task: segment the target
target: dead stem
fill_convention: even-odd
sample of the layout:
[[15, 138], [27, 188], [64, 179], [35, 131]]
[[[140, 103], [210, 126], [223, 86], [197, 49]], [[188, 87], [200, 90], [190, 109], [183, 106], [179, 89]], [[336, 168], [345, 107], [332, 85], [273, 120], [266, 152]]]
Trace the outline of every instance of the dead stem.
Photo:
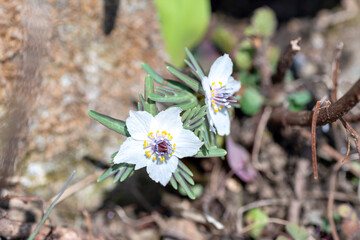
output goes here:
[[[334, 103], [328, 106], [322, 107], [319, 112], [316, 123], [317, 127], [329, 123], [334, 122], [345, 115], [347, 113], [360, 101], [360, 78], [350, 89], [344, 96]], [[312, 119], [314, 112], [312, 111], [290, 112], [281, 107], [279, 107], [274, 109], [270, 119], [272, 123], [280, 125], [299, 126], [310, 126], [312, 122]]]
[[344, 44], [341, 42], [339, 43], [338, 44], [336, 50], [335, 57], [332, 68], [333, 68], [333, 74], [332, 78], [333, 82], [333, 87], [332, 91], [330, 95], [330, 98], [333, 103], [337, 101], [337, 97], [338, 79], [338, 74], [339, 70], [340, 60], [341, 55]]
[[314, 111], [313, 119], [312, 120], [311, 133], [311, 137], [312, 155], [313, 173], [314, 178], [315, 180], [318, 179], [317, 159], [316, 152], [316, 124], [319, 110], [321, 103], [321, 101], [317, 101]]
[[303, 201], [305, 199], [304, 196], [304, 192], [306, 187], [309, 164], [309, 160], [301, 158], [303, 159], [298, 159], [296, 162], [296, 169], [294, 185], [295, 185], [294, 190], [294, 197], [291, 199], [289, 208], [288, 209], [288, 221], [290, 222], [299, 223], [299, 218]]
[[87, 227], [88, 229], [89, 236], [90, 240], [93, 240], [94, 239], [93, 235], [91, 219], [89, 214], [87, 210], [83, 210], [82, 212], [85, 218]]
[[252, 163], [254, 167], [258, 170], [264, 170], [264, 168], [261, 163], [260, 163], [258, 158], [260, 150], [262, 137], [266, 128], [268, 121], [271, 115], [272, 109], [271, 107], [265, 107], [264, 111], [259, 122], [255, 135], [253, 148], [252, 151]]
[[338, 170], [341, 168], [342, 164], [340, 160], [336, 165], [334, 165], [330, 178], [330, 185], [328, 201], [327, 210], [328, 219], [332, 230], [331, 232], [334, 239], [334, 240], [338, 240], [340, 239], [337, 232], [336, 227], [333, 216], [334, 200], [334, 194], [336, 187], [336, 177]]
[[274, 84], [277, 83], [281, 83], [284, 79], [286, 73], [293, 61], [293, 59], [297, 52], [301, 50], [300, 46], [298, 44], [301, 40], [300, 36], [299, 38], [295, 39], [296, 40], [291, 40], [288, 46], [285, 50], [281, 55], [278, 62], [276, 74], [274, 75], [272, 80]]

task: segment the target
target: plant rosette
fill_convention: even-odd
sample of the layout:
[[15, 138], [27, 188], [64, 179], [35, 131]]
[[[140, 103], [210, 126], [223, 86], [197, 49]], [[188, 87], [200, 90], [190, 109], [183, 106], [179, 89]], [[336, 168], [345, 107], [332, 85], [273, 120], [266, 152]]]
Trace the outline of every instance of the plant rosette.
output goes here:
[[207, 115], [211, 131], [217, 133], [222, 136], [230, 134], [230, 121], [229, 114], [227, 109], [230, 108], [232, 103], [237, 103], [233, 95], [240, 89], [241, 85], [240, 81], [235, 80], [231, 75], [233, 70], [233, 64], [228, 54], [225, 54], [217, 59], [212, 65], [208, 76], [204, 76], [201, 81], [205, 94], [205, 102], [208, 108], [208, 112]]
[[169, 181], [172, 175], [176, 170], [178, 166], [179, 158], [194, 156], [203, 144], [192, 131], [184, 129], [180, 114], [182, 110], [181, 108], [173, 107], [160, 112], [154, 117], [149, 113], [145, 111], [130, 111], [130, 115], [125, 122], [130, 135], [120, 147], [120, 149], [114, 159], [114, 164], [124, 163], [135, 164], [135, 170], [145, 167], [150, 178], [156, 182], [160, 182], [165, 187]]

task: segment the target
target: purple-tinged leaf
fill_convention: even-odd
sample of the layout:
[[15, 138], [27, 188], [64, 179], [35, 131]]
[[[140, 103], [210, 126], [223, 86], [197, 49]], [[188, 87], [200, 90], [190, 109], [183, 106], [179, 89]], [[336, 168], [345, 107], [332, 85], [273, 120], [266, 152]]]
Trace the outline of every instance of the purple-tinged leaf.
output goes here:
[[232, 137], [227, 137], [226, 143], [227, 153], [227, 157], [229, 165], [232, 170], [239, 178], [245, 182], [249, 182], [251, 181], [256, 177], [257, 173], [253, 166], [251, 165], [250, 160], [250, 155], [248, 151], [242, 146], [238, 144], [235, 143], [231, 138]]

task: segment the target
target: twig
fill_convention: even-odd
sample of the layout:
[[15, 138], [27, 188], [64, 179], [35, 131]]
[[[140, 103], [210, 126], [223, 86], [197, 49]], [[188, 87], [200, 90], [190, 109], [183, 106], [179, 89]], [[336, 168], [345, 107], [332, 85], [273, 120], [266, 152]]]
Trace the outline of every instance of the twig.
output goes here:
[[[324, 125], [328, 123], [334, 122], [345, 115], [348, 112], [360, 101], [360, 78], [344, 96], [334, 103], [328, 106], [320, 108], [316, 124], [317, 126]], [[312, 122], [313, 111], [290, 112], [280, 107], [274, 109], [270, 119], [272, 123], [281, 125], [304, 126], [310, 126]]]
[[263, 168], [259, 162], [258, 158], [261, 145], [261, 142], [263, 134], [266, 128], [266, 126], [271, 115], [272, 109], [271, 107], [265, 107], [264, 111], [259, 122], [256, 132], [254, 140], [254, 143], [252, 151], [252, 163], [256, 169], [262, 170]]
[[94, 239], [92, 231], [92, 225], [90, 216], [87, 210], [83, 210], [82, 212], [85, 218], [87, 227], [88, 229], [89, 236], [90, 240], [93, 240]]
[[341, 55], [344, 44], [341, 42], [339, 43], [338, 44], [336, 50], [335, 58], [333, 64], [333, 74], [332, 78], [333, 82], [333, 87], [331, 95], [330, 93], [330, 98], [333, 103], [337, 101], [337, 97], [338, 79], [338, 74], [339, 70], [340, 60]]
[[321, 105], [321, 101], [317, 101], [314, 111], [313, 119], [312, 120], [311, 133], [311, 137], [312, 155], [313, 173], [314, 178], [315, 180], [318, 179], [317, 159], [316, 154], [316, 123], [320, 106]]
[[293, 59], [297, 52], [301, 50], [300, 46], [298, 44], [301, 40], [300, 36], [299, 38], [295, 39], [296, 40], [291, 40], [288, 46], [284, 52], [282, 53], [278, 62], [276, 74], [274, 75], [272, 79], [273, 83], [279, 83], [283, 81], [287, 70], [288, 70], [291, 65], [293, 61]]
[[331, 231], [333, 239], [336, 240], [340, 240], [337, 231], [333, 216], [334, 194], [336, 186], [336, 177], [338, 170], [341, 168], [342, 164], [340, 160], [337, 164], [334, 165], [330, 178], [330, 187], [328, 200], [327, 211], [328, 218], [331, 228], [332, 231]]
[[295, 196], [291, 199], [289, 208], [288, 209], [288, 218], [289, 222], [291, 222], [298, 223], [299, 221], [300, 212], [302, 203], [304, 199], [304, 192], [306, 185], [307, 174], [309, 166], [309, 162], [308, 159], [298, 159], [296, 165], [296, 171], [294, 185], [295, 185], [294, 190]]

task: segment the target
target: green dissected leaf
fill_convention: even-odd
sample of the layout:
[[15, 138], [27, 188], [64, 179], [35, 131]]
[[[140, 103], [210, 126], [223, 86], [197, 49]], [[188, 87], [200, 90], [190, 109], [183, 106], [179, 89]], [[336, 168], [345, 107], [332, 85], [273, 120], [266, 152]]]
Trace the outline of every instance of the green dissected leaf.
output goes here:
[[190, 61], [186, 60], [185, 61], [185, 62], [198, 77], [201, 80], [205, 75], [201, 67], [192, 54], [190, 50], [186, 48], [185, 50], [187, 55], [188, 56]]
[[211, 11], [210, 6], [210, 0], [199, 0], [195, 1], [191, 0], [155, 0], [155, 4], [160, 20], [161, 27], [167, 51], [169, 53], [172, 63], [177, 67], [183, 66], [183, 60], [185, 56], [183, 49], [187, 47], [191, 48], [195, 46], [200, 42], [207, 30], [209, 23]]
[[157, 114], [156, 106], [155, 102], [149, 97], [154, 93], [154, 85], [153, 78], [149, 75], [147, 75], [145, 79], [145, 101], [141, 101], [143, 105], [144, 110], [148, 112], [154, 116]]
[[[195, 184], [192, 178], [193, 174], [182, 161], [179, 160], [178, 168], [176, 170], [173, 174], [170, 180], [170, 182], [173, 188], [180, 191], [180, 189], [184, 190], [187, 193], [184, 195], [188, 195], [191, 199], [195, 199], [195, 196], [190, 185], [194, 185]], [[182, 187], [178, 189], [178, 183]]]
[[173, 176], [175, 179], [179, 184], [185, 191], [189, 198], [194, 199], [195, 199], [195, 195], [190, 186], [187, 182], [187, 180], [179, 173], [178, 168], [173, 175]]
[[289, 103], [289, 107], [288, 107], [290, 111], [294, 111], [295, 112], [303, 110], [306, 105], [307, 104], [311, 101], [312, 97], [310, 93], [307, 91], [303, 91], [301, 92], [293, 93], [288, 95], [287, 98], [287, 99]]
[[200, 83], [186, 74], [184, 73], [180, 70], [172, 66], [168, 65], [167, 67], [168, 71], [185, 83], [188, 86], [196, 92], [201, 94], [202, 90]]
[[204, 147], [202, 147], [199, 151], [194, 157], [224, 157], [227, 153], [227, 151], [225, 149], [219, 148], [215, 146], [212, 146], [208, 149], [207, 149]]
[[121, 182], [125, 180], [127, 178], [135, 171], [134, 169], [135, 165], [131, 164], [122, 163], [120, 164], [115, 164], [102, 174], [97, 180], [97, 182], [100, 182], [106, 179], [111, 176], [116, 175], [114, 179], [114, 182], [118, 181], [120, 179]]
[[309, 235], [304, 227], [298, 226], [298, 225], [294, 223], [290, 223], [286, 225], [286, 229], [289, 234], [296, 240], [304, 240], [308, 239]]
[[170, 180], [170, 182], [172, 186], [175, 190], [178, 190], [178, 185], [174, 177], [172, 176]]
[[247, 213], [245, 217], [246, 222], [249, 224], [254, 224], [254, 226], [250, 231], [251, 238], [252, 237], [256, 239], [260, 237], [263, 229], [266, 225], [268, 222], [269, 217], [268, 216], [265, 212], [258, 208], [254, 208], [248, 212]]
[[212, 35], [212, 40], [215, 44], [222, 52], [227, 53], [231, 52], [235, 45], [237, 40], [235, 36], [229, 31], [223, 27], [217, 27]]
[[159, 102], [176, 104], [172, 106], [180, 107], [184, 110], [186, 110], [195, 107], [198, 103], [196, 96], [189, 92], [184, 90], [174, 90], [162, 87], [158, 87], [155, 93], [150, 94], [149, 98], [154, 101]]
[[125, 122], [117, 119], [115, 119], [106, 115], [100, 114], [93, 110], [89, 110], [88, 113], [88, 115], [103, 125], [125, 136], [129, 137], [130, 135], [127, 129]]
[[[195, 184], [194, 186], [190, 186], [191, 189], [195, 196], [195, 198], [196, 198], [200, 197], [203, 193], [203, 186], [199, 184]], [[178, 190], [181, 195], [186, 196], [187, 196], [187, 194], [185, 190], [180, 186]]]
[[271, 9], [266, 7], [263, 7], [256, 10], [251, 20], [253, 29], [254, 29], [255, 34], [266, 37], [270, 37], [274, 32], [276, 28], [277, 22], [275, 14]]
[[142, 63], [142, 66], [143, 68], [155, 81], [163, 86], [164, 86], [177, 90], [185, 90], [189, 92], [191, 92], [191, 88], [188, 87], [183, 84], [183, 83], [171, 80], [166, 80], [164, 79], [153, 70], [148, 64], [144, 63]]
[[204, 142], [204, 145], [206, 149], [210, 149], [210, 138], [209, 133], [207, 128], [207, 124], [204, 120], [200, 126], [196, 128], [194, 132], [196, 136], [200, 139], [200, 141]]
[[193, 175], [193, 174], [189, 168], [181, 161], [179, 159], [178, 167], [180, 170], [184, 172], [188, 175], [192, 177]]
[[205, 105], [201, 107], [198, 105], [197, 106], [191, 109], [188, 109], [182, 116], [183, 127], [186, 129], [194, 131], [195, 130], [199, 127], [200, 127], [203, 122], [205, 121], [205, 117], [207, 113], [206, 110], [207, 110], [207, 106], [205, 106]]
[[253, 115], [259, 112], [263, 104], [264, 100], [261, 94], [254, 88], [247, 88], [244, 93], [242, 97], [241, 104], [241, 108], [244, 113], [249, 115]]
[[142, 67], [156, 82], [160, 84], [164, 84], [164, 79], [151, 68], [148, 64], [144, 63], [142, 63]]

